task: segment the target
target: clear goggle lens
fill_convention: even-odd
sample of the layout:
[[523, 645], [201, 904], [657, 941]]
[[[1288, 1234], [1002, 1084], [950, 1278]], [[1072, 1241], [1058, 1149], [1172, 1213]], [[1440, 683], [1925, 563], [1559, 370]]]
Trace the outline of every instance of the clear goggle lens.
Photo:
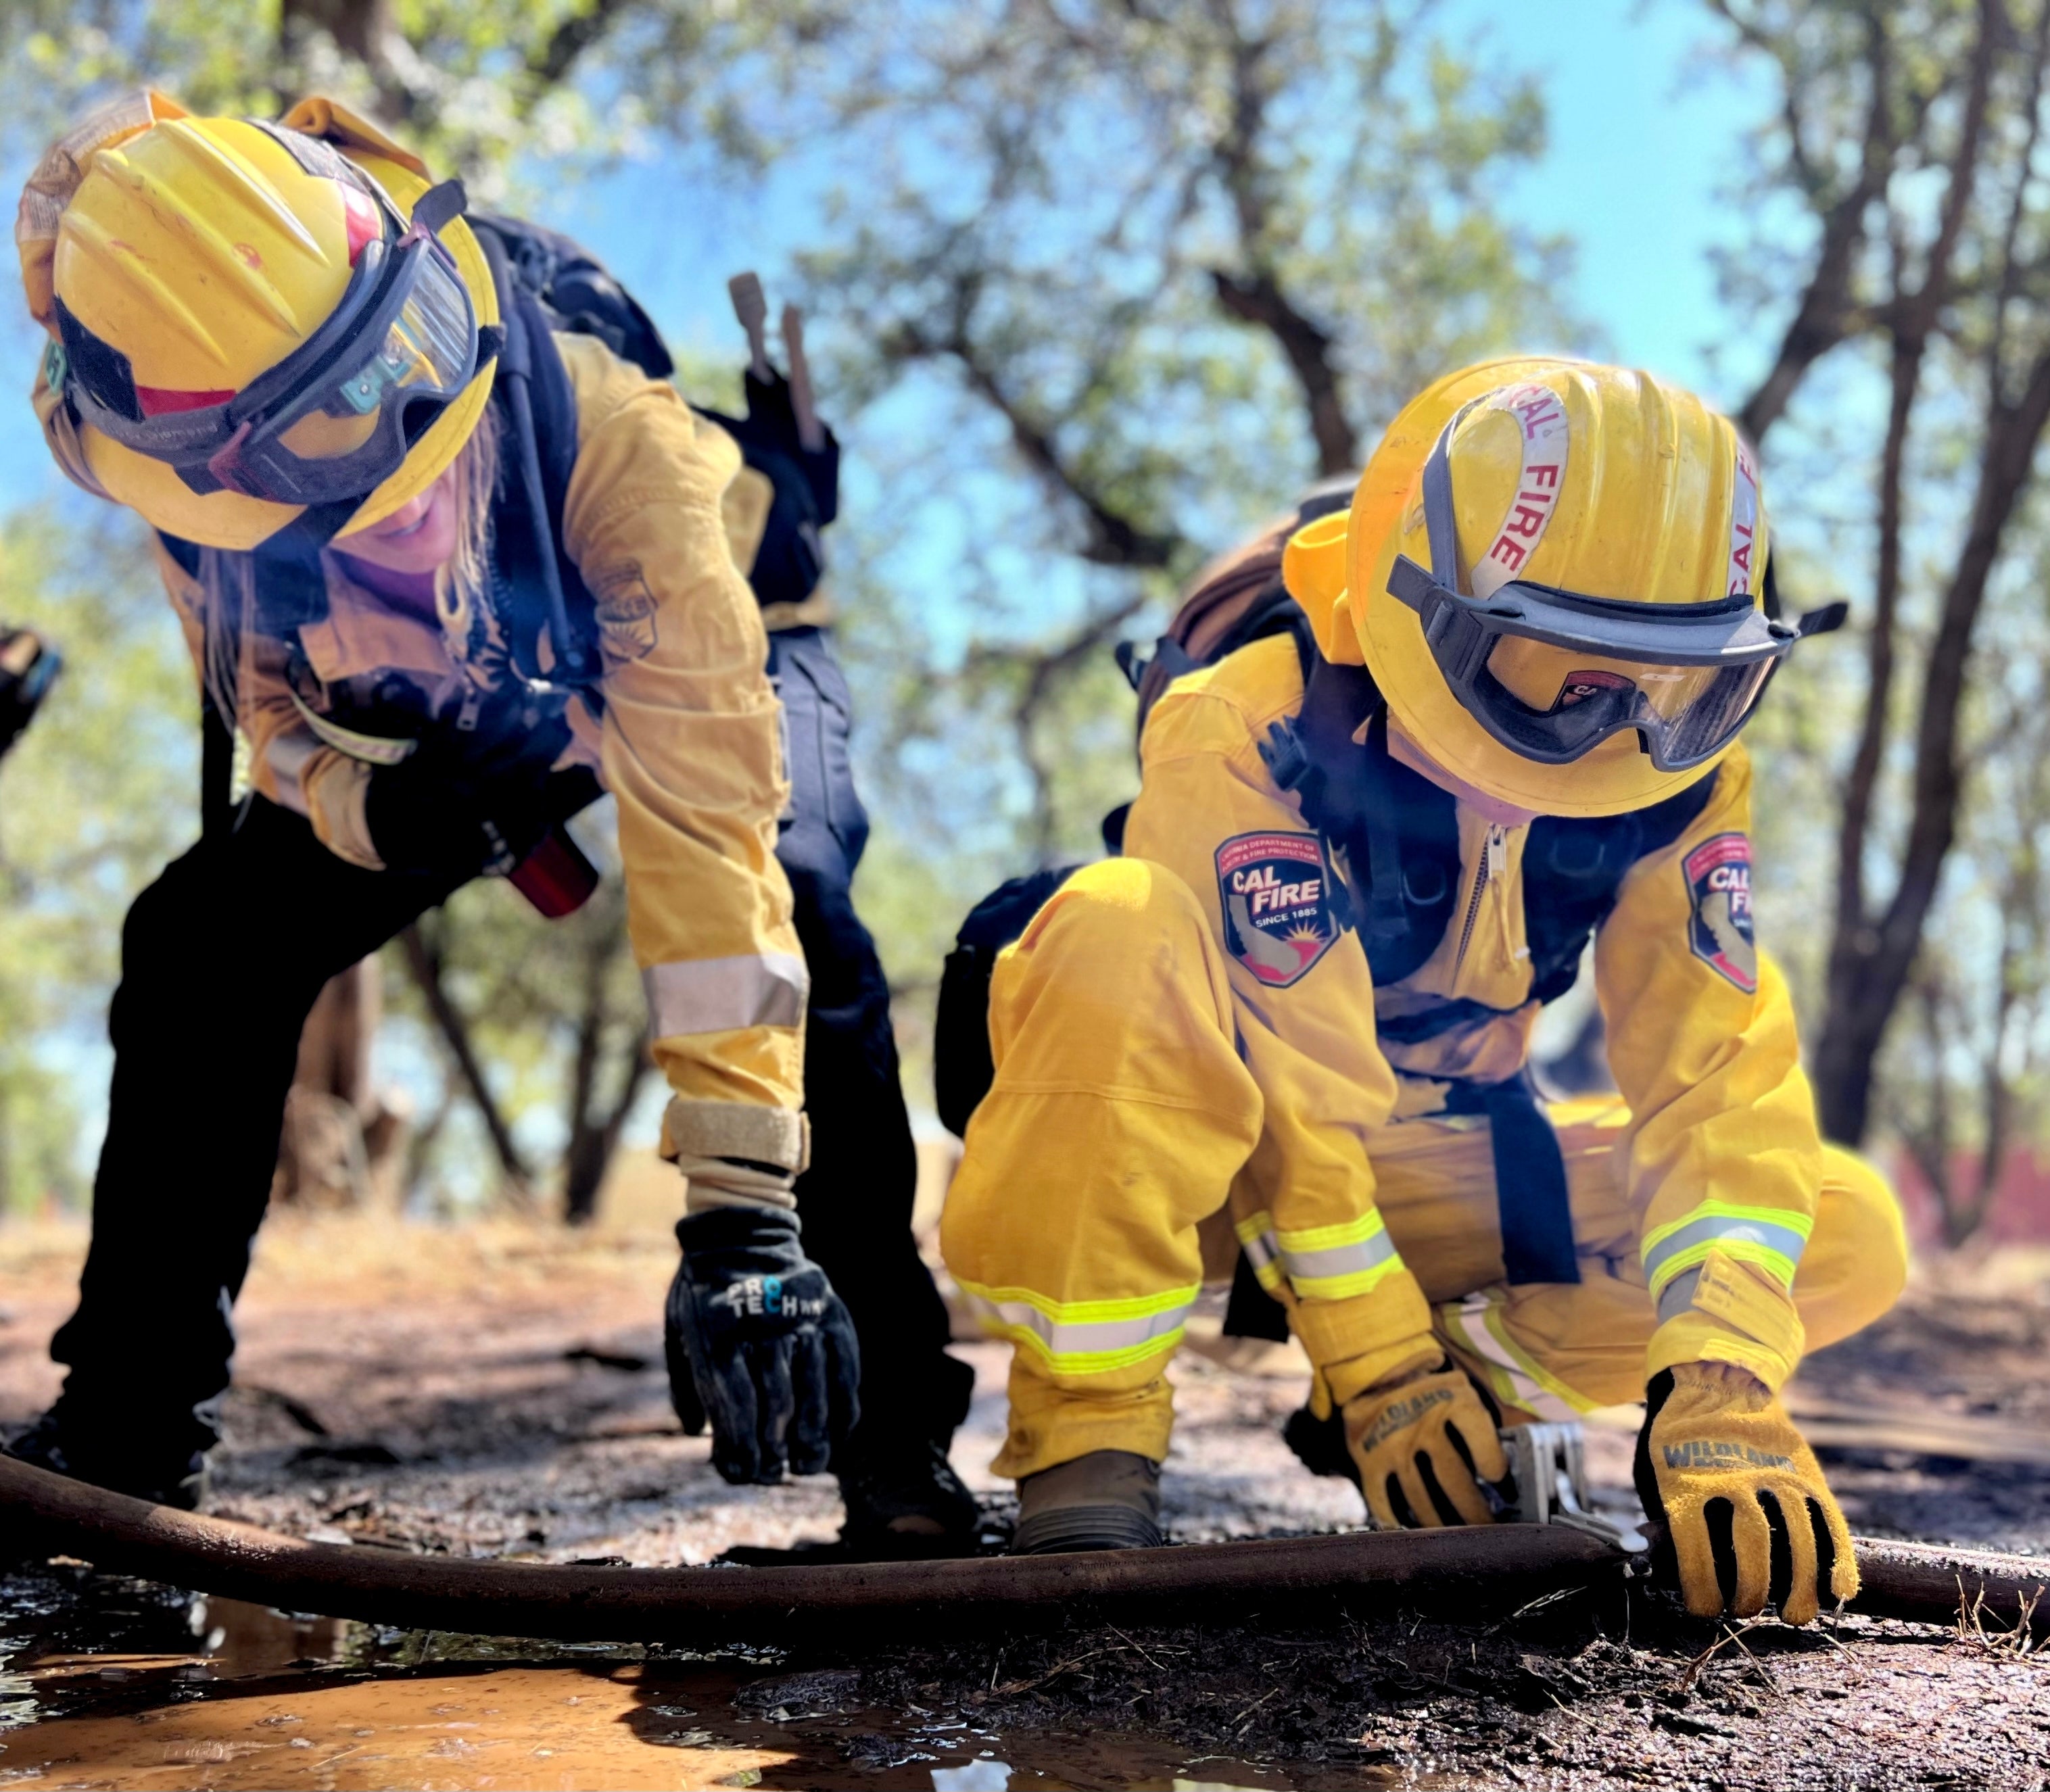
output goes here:
[[458, 275], [437, 250], [424, 256], [411, 290], [371, 355], [340, 380], [325, 402], [281, 433], [278, 439], [292, 454], [306, 460], [335, 459], [360, 450], [376, 431], [380, 414], [393, 405], [404, 405], [409, 395], [447, 399], [461, 388], [471, 362], [471, 311]]

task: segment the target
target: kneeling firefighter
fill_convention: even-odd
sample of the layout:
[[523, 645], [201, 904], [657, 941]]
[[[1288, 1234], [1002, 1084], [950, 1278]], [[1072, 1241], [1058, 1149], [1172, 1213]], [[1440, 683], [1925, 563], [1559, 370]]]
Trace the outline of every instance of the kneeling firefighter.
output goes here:
[[[1906, 1246], [1895, 1201], [1871, 1167], [1820, 1142], [1785, 981], [1753, 941], [1748, 759], [1736, 738], [1781, 658], [1841, 610], [1787, 625], [1767, 599], [1767, 521], [1752, 457], [1728, 421], [1643, 374], [1551, 359], [1490, 362], [1441, 380], [1402, 412], [1343, 508], [1295, 532], [1283, 568], [1315, 641], [1305, 656], [1285, 633], [1257, 641], [1171, 684], [1144, 724], [1141, 786], [1117, 857], [1074, 872], [995, 962], [988, 1022], [995, 1081], [974, 1112], [942, 1225], [947, 1262], [992, 1326], [1014, 1340], [1009, 1433], [996, 1467], [1021, 1482], [1020, 1550], [1106, 1548], [1159, 1542], [1159, 1474], [1173, 1424], [1166, 1368], [1203, 1280], [1202, 1231], [1225, 1222], [1316, 1367], [1311, 1412], [1291, 1429], [1300, 1451], [1329, 1435], [1379, 1525], [1488, 1522], [1510, 1490], [1499, 1428], [1645, 1397], [1637, 1476], [1648, 1510], [1667, 1521], [1689, 1606], [1805, 1619], [1857, 1586], [1846, 1527], [1816, 1463], [1778, 1399], [1806, 1346], [1841, 1339], [1886, 1311], [1903, 1285]], [[1543, 1106], [1529, 1076], [1530, 1040], [1541, 1007], [1571, 988], [1589, 937], [1618, 1096]]]
[[[893, 1426], [893, 1389], [859, 1398], [856, 1327], [799, 1226], [808, 1139], [802, 1098], [809, 948], [851, 938], [845, 926], [808, 926], [778, 857], [779, 814], [808, 851], [820, 781], [788, 777], [762, 617], [740, 566], [789, 557], [778, 529], [806, 469], [762, 451], [751, 491], [734, 438], [680, 401], [645, 315], [572, 244], [510, 220], [466, 219], [462, 189], [331, 102], [306, 100], [279, 122], [194, 117], [153, 93], [97, 113], [53, 150], [24, 193], [18, 234], [30, 309], [50, 333], [35, 400], [53, 453], [78, 484], [141, 512], [200, 669], [208, 723], [203, 837], [133, 905], [110, 1023], [115, 1066], [79, 1307], [51, 1346], [70, 1372], [57, 1404], [10, 1447], [24, 1458], [119, 1490], [187, 1504], [196, 1498], [234, 1347], [230, 1315], [265, 1205], [298, 1034], [322, 984], [480, 874], [506, 874], [547, 914], [574, 909], [594, 877], [561, 824], [606, 790], [616, 798], [631, 937], [649, 998], [654, 1054], [671, 1085], [661, 1149], [686, 1176], [682, 1260], [667, 1309], [673, 1393], [687, 1423], [710, 1413], [719, 1471], [737, 1482], [834, 1467], [848, 1495], [850, 1541], [972, 1533], [974, 1506], [937, 1452], [955, 1418]], [[772, 436], [789, 407], [770, 381], [744, 427]], [[867, 989], [867, 966], [827, 964], [826, 978]], [[838, 1181], [819, 1197], [846, 1203], [867, 1191]], [[929, 1375], [957, 1368], [929, 1340]], [[863, 1439], [906, 1447], [886, 1462]]]

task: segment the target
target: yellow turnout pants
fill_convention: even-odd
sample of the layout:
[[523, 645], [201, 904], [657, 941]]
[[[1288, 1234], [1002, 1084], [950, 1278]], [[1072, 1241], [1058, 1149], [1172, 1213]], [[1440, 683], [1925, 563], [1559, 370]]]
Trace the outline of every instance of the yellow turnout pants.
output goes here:
[[[1012, 1339], [1008, 1436], [995, 1468], [1017, 1478], [1105, 1447], [1165, 1459], [1173, 1420], [1165, 1369], [1204, 1278], [1199, 1226], [1269, 1204], [1246, 1171], [1261, 1136], [1266, 1099], [1237, 1054], [1226, 964], [1191, 891], [1159, 867], [1127, 859], [1090, 867], [1072, 878], [996, 968], [990, 1019], [996, 1081], [976, 1113], [942, 1220], [942, 1247], [950, 1269], [991, 1329]], [[1389, 1123], [1370, 1137], [1374, 1193], [1390, 1239], [1424, 1289], [1437, 1341], [1509, 1407], [1553, 1419], [1641, 1397], [1654, 1312], [1639, 1256], [1640, 1220], [1624, 1175], [1628, 1113], [1612, 1096], [1556, 1104], [1552, 1111], [1566, 1167], [1581, 1281], [1511, 1287], [1505, 1282], [1491, 1142], [1484, 1116], [1444, 1116]], [[1879, 1174], [1854, 1155], [1829, 1147], [1815, 1225], [1791, 1291], [1811, 1347], [1847, 1337], [1888, 1310], [1904, 1284], [1907, 1251], [1897, 1204]]]

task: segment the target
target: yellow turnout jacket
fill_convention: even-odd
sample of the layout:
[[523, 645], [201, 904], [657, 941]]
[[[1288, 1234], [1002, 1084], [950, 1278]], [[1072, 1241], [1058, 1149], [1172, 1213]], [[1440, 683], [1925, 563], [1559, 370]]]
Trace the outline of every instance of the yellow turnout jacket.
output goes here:
[[[1170, 868], [1196, 895], [1226, 960], [1240, 1056], [1264, 1095], [1263, 1130], [1231, 1203], [1250, 1254], [1288, 1277], [1296, 1326], [1315, 1362], [1346, 1364], [1361, 1385], [1411, 1358], [1432, 1322], [1422, 1291], [1388, 1238], [1376, 1209], [1372, 1140], [1386, 1123], [1442, 1112], [1455, 1080], [1499, 1083], [1525, 1066], [1538, 1011], [1526, 933], [1522, 860], [1530, 829], [1496, 827], [1460, 806], [1458, 897], [1436, 949], [1409, 974], [1378, 990], [1358, 932], [1338, 925], [1323, 878], [1346, 876], [1264, 764], [1259, 749], [1273, 725], [1300, 711], [1304, 686], [1292, 641], [1276, 637], [1178, 681], [1151, 711], [1142, 744], [1143, 787], [1128, 817], [1124, 851]], [[1654, 1336], [1647, 1371], [1709, 1356], [1740, 1362], [1777, 1387], [1798, 1359], [1800, 1335], [1787, 1291], [1816, 1213], [1823, 1160], [1786, 983], [1769, 959], [1752, 950], [1748, 902], [1751, 768], [1740, 746], [1721, 764], [1709, 798], [1676, 838], [1632, 864], [1596, 936], [1594, 966], [1613, 1072], [1629, 1110], [1626, 1173], [1653, 1300], [1717, 1250], [1753, 1270], [1719, 1315], [1683, 1301]], [[1442, 1030], [1415, 1023], [1458, 1003]]]
[[[589, 765], [617, 801], [632, 942], [647, 990], [654, 1052], [673, 1092], [663, 1132], [666, 1155], [739, 1157], [796, 1168], [802, 1155], [802, 1030], [809, 981], [774, 843], [787, 790], [762, 621], [740, 567], [751, 561], [763, 508], [744, 480], [738, 446], [678, 396], [586, 335], [555, 337], [575, 396], [579, 442], [563, 512], [563, 545], [596, 598], [603, 664], [602, 717], [573, 703], [574, 738], [559, 766]], [[363, 816], [371, 765], [321, 739], [292, 698], [280, 649], [262, 643], [245, 680], [239, 762], [255, 791], [307, 816], [319, 838], [341, 858], [380, 868]], [[299, 630], [308, 665], [324, 684], [386, 670], [444, 688], [462, 667], [466, 641], [358, 588], [328, 555], [329, 616]], [[201, 594], [160, 544], [159, 566], [197, 660], [202, 655]]]

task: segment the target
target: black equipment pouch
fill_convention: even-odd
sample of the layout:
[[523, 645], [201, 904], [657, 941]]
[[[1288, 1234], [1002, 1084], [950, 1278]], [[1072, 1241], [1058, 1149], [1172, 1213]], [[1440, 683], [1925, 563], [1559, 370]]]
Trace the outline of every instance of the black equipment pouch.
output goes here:
[[963, 1136], [972, 1113], [988, 1092], [995, 1076], [988, 1019], [991, 977], [998, 953], [1022, 935], [1038, 911], [1078, 867], [1069, 863], [1008, 880], [976, 906], [959, 929], [955, 948], [945, 960], [936, 1017], [933, 1046], [936, 1104], [941, 1123], [957, 1136]]

